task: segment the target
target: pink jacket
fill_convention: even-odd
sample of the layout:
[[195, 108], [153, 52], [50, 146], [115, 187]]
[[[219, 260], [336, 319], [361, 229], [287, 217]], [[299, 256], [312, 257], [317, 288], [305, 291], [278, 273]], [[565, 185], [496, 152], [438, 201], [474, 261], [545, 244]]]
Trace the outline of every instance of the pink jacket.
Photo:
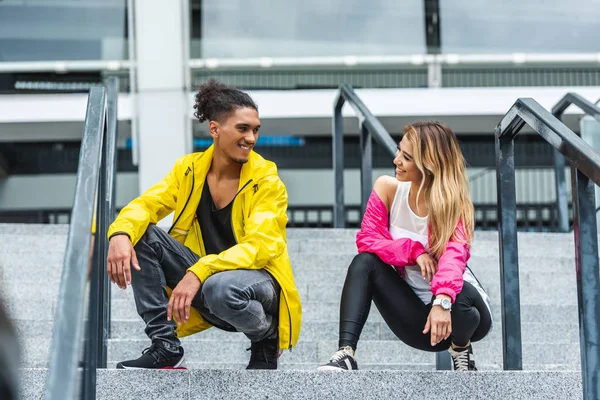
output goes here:
[[[386, 207], [375, 191], [372, 190], [361, 225], [361, 228], [356, 237], [356, 242], [359, 253], [368, 252], [376, 254], [385, 263], [396, 267], [402, 273], [404, 266], [416, 265], [416, 259], [427, 250], [420, 242], [405, 238], [393, 240], [389, 232], [389, 215]], [[463, 285], [463, 276], [470, 254], [469, 245], [465, 242], [449, 241], [446, 249], [438, 261], [438, 268], [431, 282], [431, 290], [434, 295], [445, 294], [451, 297], [454, 303], [457, 294], [461, 292]], [[455, 235], [459, 238], [465, 238], [462, 222], [459, 221]]]

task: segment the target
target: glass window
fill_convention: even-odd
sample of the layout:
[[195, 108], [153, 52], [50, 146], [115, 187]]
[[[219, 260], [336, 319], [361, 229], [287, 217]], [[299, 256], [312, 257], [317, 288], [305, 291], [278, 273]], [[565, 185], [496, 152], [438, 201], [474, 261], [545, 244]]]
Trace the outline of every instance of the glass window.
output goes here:
[[425, 53], [424, 9], [422, 0], [391, 1], [387, 0], [333, 0], [329, 1], [315, 0], [275, 0], [225, 0], [213, 1], [198, 0], [192, 2], [191, 30], [192, 34], [191, 53], [192, 58], [234, 58], [279, 57], [340, 56], [349, 55], [392, 55]]
[[572, 0], [564, 2], [556, 2], [541, 0], [480, 0], [476, 1], [466, 0], [442, 0], [440, 3], [442, 51], [448, 53], [508, 53], [517, 52], [540, 53], [579, 52], [600, 52], [600, 0]]
[[41, 1], [11, 0], [9, 1], [0, 1], [0, 61], [40, 61], [63, 60], [118, 60], [127, 59], [127, 51], [126, 0], [63, 0]]

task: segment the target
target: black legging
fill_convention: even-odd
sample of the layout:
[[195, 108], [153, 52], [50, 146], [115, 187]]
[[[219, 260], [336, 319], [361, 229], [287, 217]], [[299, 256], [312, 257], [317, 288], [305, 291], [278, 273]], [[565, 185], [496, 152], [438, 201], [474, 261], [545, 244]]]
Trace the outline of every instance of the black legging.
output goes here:
[[457, 296], [451, 312], [452, 326], [452, 335], [447, 339], [442, 341], [435, 346], [431, 346], [430, 333], [422, 334], [432, 305], [425, 305], [401, 276], [392, 268], [375, 255], [370, 253], [362, 253], [355, 256], [349, 267], [342, 294], [340, 312], [340, 326], [339, 347], [349, 346], [356, 350], [358, 340], [369, 313], [372, 299], [377, 307], [386, 323], [397, 337], [409, 346], [426, 351], [440, 351], [448, 349], [452, 342], [458, 347], [466, 346], [470, 341], [474, 342], [482, 339], [491, 329], [491, 316], [487, 307], [477, 289], [468, 282], [464, 282], [463, 289]]

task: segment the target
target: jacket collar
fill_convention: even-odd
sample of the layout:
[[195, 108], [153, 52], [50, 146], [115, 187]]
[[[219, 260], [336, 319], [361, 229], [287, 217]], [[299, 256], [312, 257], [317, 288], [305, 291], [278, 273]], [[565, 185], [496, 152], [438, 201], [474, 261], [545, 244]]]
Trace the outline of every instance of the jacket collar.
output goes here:
[[[251, 179], [255, 182], [268, 175], [277, 175], [277, 169], [274, 163], [269, 162], [253, 150], [249, 156], [248, 162], [242, 166], [238, 190], [241, 190]], [[211, 165], [214, 153], [214, 144], [203, 152], [196, 154], [194, 170], [198, 181], [204, 182]]]

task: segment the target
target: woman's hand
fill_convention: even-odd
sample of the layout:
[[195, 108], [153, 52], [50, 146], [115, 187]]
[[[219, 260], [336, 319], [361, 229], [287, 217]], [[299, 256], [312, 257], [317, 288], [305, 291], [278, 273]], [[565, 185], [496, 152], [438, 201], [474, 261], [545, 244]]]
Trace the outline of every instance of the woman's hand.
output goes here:
[[431, 346], [433, 347], [443, 340], [449, 338], [452, 332], [451, 315], [450, 310], [444, 310], [441, 306], [437, 305], [431, 308], [423, 333], [426, 334], [431, 330]]
[[427, 253], [422, 253], [416, 260], [418, 266], [420, 267], [423, 279], [426, 280], [430, 284], [433, 277], [437, 269], [437, 263], [434, 258]]

